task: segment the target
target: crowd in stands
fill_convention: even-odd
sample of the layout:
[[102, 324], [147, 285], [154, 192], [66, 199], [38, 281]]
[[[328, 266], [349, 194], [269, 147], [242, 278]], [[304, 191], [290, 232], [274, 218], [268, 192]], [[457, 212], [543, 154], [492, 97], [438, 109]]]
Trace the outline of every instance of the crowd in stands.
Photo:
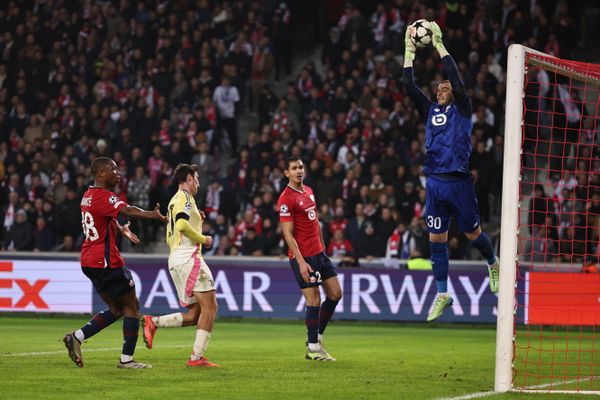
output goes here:
[[[289, 155], [301, 156], [309, 172], [305, 182], [315, 189], [328, 253], [336, 257], [428, 257], [428, 239], [423, 219], [425, 177], [420, 174], [424, 158], [425, 128], [401, 84], [403, 39], [407, 22], [421, 18], [436, 19], [444, 31], [445, 45], [457, 62], [473, 103], [472, 170], [484, 225], [498, 216], [502, 171], [506, 50], [509, 44], [519, 42], [567, 59], [579, 34], [566, 1], [546, 1], [532, 7], [529, 1], [330, 1], [291, 1], [276, 3], [253, 1], [111, 1], [34, 0], [2, 2], [0, 8], [0, 170], [2, 205], [2, 243], [5, 250], [76, 251], [82, 241], [79, 200], [92, 180], [89, 165], [95, 156], [110, 156], [117, 162], [123, 178], [116, 192], [126, 202], [148, 209], [158, 202], [164, 209], [173, 190], [172, 171], [179, 162], [198, 164], [201, 184], [198, 201], [208, 217], [203, 229], [217, 239], [208, 255], [271, 255], [284, 253], [275, 204], [285, 183], [284, 160]], [[299, 32], [301, 20], [308, 20], [322, 6], [326, 21], [303, 26], [326, 26], [327, 30], [316, 39], [323, 44], [321, 62], [307, 61], [297, 76], [291, 75], [294, 45], [309, 33]], [[414, 72], [425, 93], [432, 96], [436, 82], [444, 79], [438, 55], [430, 48], [418, 53]], [[163, 228], [153, 223], [139, 222], [133, 228], [145, 244], [164, 239]], [[451, 259], [471, 257], [463, 236], [452, 230], [449, 242]], [[239, 117], [254, 112], [259, 125], [252, 132], [238, 132]], [[273, 89], [280, 80], [288, 82], [283, 91]], [[221, 168], [223, 158], [232, 161]]]

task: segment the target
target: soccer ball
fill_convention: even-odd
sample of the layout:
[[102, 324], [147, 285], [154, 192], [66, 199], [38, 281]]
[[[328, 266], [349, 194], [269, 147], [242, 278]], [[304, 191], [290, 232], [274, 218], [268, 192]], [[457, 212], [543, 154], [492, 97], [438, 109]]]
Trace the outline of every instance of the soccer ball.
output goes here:
[[432, 43], [432, 34], [431, 23], [424, 19], [420, 19], [411, 24], [410, 28], [410, 37], [414, 45], [418, 48], [426, 47]]

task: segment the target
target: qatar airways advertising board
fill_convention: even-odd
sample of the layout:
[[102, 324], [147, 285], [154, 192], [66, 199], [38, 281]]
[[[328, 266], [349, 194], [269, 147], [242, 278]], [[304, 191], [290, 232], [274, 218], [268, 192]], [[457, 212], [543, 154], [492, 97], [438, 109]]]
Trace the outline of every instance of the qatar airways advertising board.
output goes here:
[[[376, 269], [338, 269], [338, 275], [344, 295], [336, 310], [335, 319], [371, 320], [424, 321], [436, 296], [435, 281], [431, 272]], [[255, 267], [228, 265], [212, 265], [211, 269], [214, 276], [220, 316], [271, 318], [303, 318], [305, 303], [289, 267]], [[458, 272], [451, 275], [448, 288], [454, 299], [454, 305], [446, 311], [440, 322], [463, 322], [494, 323], [496, 319], [496, 307], [497, 297], [489, 291], [487, 272]], [[143, 312], [154, 314], [170, 313], [180, 309], [176, 291], [164, 264], [144, 263], [129, 263], [133, 276]], [[95, 312], [105, 308], [100, 298], [94, 294], [93, 308]]]

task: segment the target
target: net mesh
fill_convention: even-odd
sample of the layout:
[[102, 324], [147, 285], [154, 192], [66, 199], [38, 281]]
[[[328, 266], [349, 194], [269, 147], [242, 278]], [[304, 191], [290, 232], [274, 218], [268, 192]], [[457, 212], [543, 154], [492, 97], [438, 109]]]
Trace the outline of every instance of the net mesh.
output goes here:
[[532, 54], [526, 55], [526, 71], [524, 89], [519, 221], [514, 354], [513, 387], [517, 389], [538, 390], [600, 391], [600, 275], [597, 270], [600, 223], [600, 171], [599, 114], [600, 66]]

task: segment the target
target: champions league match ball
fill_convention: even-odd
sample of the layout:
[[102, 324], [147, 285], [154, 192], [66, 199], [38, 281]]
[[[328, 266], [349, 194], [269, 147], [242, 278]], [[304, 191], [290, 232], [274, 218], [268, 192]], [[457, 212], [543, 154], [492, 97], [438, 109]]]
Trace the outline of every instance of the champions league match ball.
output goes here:
[[432, 34], [431, 23], [424, 19], [420, 19], [411, 24], [410, 29], [410, 37], [414, 45], [418, 48], [422, 48], [427, 46], [432, 43]]

